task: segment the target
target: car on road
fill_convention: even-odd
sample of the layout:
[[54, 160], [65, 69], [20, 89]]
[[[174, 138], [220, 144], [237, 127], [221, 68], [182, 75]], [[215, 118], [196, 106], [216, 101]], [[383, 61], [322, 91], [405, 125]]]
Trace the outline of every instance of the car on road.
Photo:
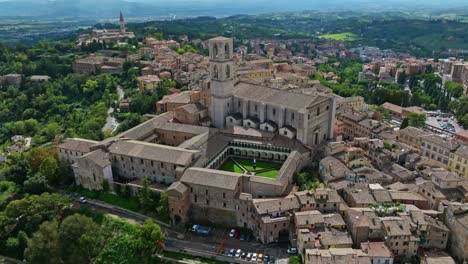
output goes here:
[[240, 249], [238, 249], [235, 254], [236, 259], [237, 258], [241, 258], [240, 257], [242, 253], [242, 250]]
[[261, 263], [263, 262], [263, 255], [264, 254], [260, 253], [258, 255], [258, 261], [256, 262]]
[[229, 233], [230, 238], [231, 237], [235, 237], [234, 236], [236, 232], [236, 230], [235, 229], [231, 229]]
[[288, 247], [287, 253], [290, 254], [297, 254], [298, 253], [297, 248], [293, 247], [289, 248]]
[[87, 203], [87, 199], [84, 197], [80, 197], [79, 200], [79, 202], [83, 204]]
[[251, 261], [252, 257], [252, 253], [247, 253], [246, 259], [247, 261]]
[[252, 256], [251, 261], [253, 262], [257, 262], [258, 258], [258, 257], [257, 253], [253, 253]]
[[235, 255], [235, 249], [231, 249], [230, 251], [229, 249], [228, 257], [234, 257]]

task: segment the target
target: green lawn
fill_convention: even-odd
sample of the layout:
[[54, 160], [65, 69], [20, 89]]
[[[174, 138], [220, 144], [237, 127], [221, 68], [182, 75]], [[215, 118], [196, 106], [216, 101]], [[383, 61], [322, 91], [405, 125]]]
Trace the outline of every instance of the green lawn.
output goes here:
[[219, 169], [220, 170], [231, 172], [239, 173], [243, 174], [244, 172], [242, 168], [240, 168], [237, 164], [236, 165], [232, 159], [229, 159], [223, 163]]
[[[245, 168], [249, 171], [254, 172], [256, 176], [270, 178], [276, 178], [277, 175], [282, 164], [272, 162], [257, 160], [257, 166], [254, 171], [253, 164], [253, 159], [240, 159], [236, 158], [235, 160]], [[240, 167], [230, 158], [221, 165], [220, 170], [238, 173], [244, 173], [244, 170]], [[262, 171], [266, 169], [268, 171]]]
[[345, 33], [330, 34], [326, 35], [322, 35], [318, 38], [333, 40], [342, 41], [354, 41], [359, 39], [359, 36], [353, 33], [349, 32], [343, 32]]
[[120, 207], [133, 211], [138, 212], [139, 210], [139, 202], [138, 198], [134, 197], [123, 197], [112, 193], [108, 193], [92, 191], [83, 189], [80, 189], [79, 192], [82, 195], [88, 198], [90, 198], [103, 201], [104, 202]]

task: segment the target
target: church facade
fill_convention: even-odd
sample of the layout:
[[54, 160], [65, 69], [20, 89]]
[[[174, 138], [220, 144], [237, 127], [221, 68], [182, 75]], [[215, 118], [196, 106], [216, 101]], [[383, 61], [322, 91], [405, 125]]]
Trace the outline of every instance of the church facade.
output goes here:
[[274, 88], [251, 82], [237, 80], [235, 70], [233, 58], [233, 39], [219, 37], [210, 40], [209, 44], [211, 83], [211, 118], [214, 126], [220, 129], [224, 129], [235, 126], [239, 126], [257, 129], [280, 134], [291, 139], [295, 139], [308, 146], [318, 145], [333, 137], [333, 123], [336, 105], [334, 97], [321, 94], [305, 94], [292, 92], [279, 88]]

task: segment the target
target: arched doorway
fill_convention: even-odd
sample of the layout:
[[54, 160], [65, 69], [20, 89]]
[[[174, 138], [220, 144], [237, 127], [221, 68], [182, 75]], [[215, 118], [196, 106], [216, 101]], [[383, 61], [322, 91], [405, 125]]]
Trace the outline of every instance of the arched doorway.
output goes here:
[[290, 238], [289, 234], [289, 230], [288, 229], [284, 229], [280, 231], [278, 237], [278, 242], [280, 243], [289, 242]]
[[177, 214], [174, 216], [174, 225], [176, 226], [180, 224], [182, 220], [180, 216]]

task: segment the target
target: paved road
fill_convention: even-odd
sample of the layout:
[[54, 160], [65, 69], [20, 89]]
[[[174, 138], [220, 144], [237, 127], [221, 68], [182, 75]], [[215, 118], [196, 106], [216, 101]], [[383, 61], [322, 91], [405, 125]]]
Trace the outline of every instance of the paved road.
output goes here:
[[[119, 124], [117, 120], [112, 114], [114, 113], [115, 109], [112, 107], [110, 107], [107, 112], [107, 115], [106, 122], [102, 130], [103, 131], [109, 130], [113, 132], [117, 129]], [[123, 90], [119, 84], [116, 89], [117, 89], [117, 93], [119, 98], [119, 100], [123, 99], [125, 95]]]
[[[200, 251], [210, 254], [216, 254], [222, 242], [224, 241], [224, 247], [227, 255], [228, 249], [240, 249], [246, 252], [269, 254], [279, 260], [288, 258], [286, 251], [286, 245], [266, 245], [253, 241], [241, 241], [238, 239], [228, 237], [228, 230], [217, 229], [212, 236], [205, 237], [200, 235], [194, 234], [188, 230], [182, 233], [172, 230], [168, 224], [162, 223], [155, 219], [152, 219], [156, 222], [159, 222], [163, 231], [166, 233], [167, 239], [167, 244], [174, 248], [177, 248], [181, 250], [187, 250]], [[136, 222], [141, 223], [150, 217], [108, 204], [100, 201], [92, 200], [87, 200], [89, 201], [85, 204], [98, 212], [114, 215]], [[76, 199], [75, 206], [82, 206], [84, 205], [79, 203], [79, 199], [77, 195], [72, 195]]]
[[11, 264], [19, 264], [26, 263], [20, 260], [4, 256], [1, 256], [0, 254], [0, 263]]

